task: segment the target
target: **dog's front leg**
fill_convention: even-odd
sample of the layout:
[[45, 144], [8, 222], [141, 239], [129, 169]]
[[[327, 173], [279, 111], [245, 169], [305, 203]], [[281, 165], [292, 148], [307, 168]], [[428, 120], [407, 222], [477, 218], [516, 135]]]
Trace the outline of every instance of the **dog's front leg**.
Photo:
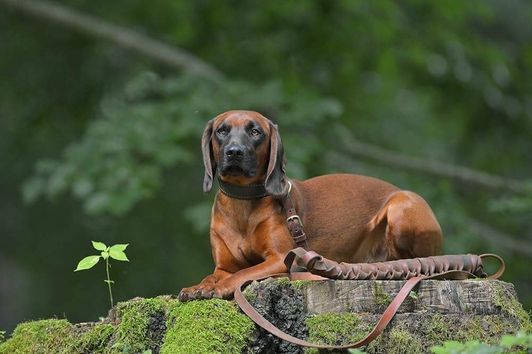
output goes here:
[[231, 299], [236, 288], [239, 285], [245, 280], [258, 279], [266, 277], [272, 274], [286, 272], [286, 267], [283, 262], [285, 256], [278, 254], [266, 258], [263, 262], [251, 267], [240, 270], [234, 273], [228, 272], [220, 268], [216, 268], [214, 273], [203, 279], [198, 285], [182, 289], [179, 295], [180, 301], [187, 301], [199, 299], [222, 298], [227, 299]]
[[[186, 301], [198, 299], [221, 298], [229, 299], [233, 297], [234, 291], [238, 285], [247, 280], [263, 278], [273, 274], [287, 272], [284, 263], [284, 259], [289, 250], [293, 248], [293, 242], [284, 225], [284, 218], [276, 219], [272, 218], [260, 224], [255, 230], [253, 236], [246, 239], [248, 243], [238, 248], [227, 246], [236, 244], [234, 240], [243, 240], [239, 234], [230, 234], [231, 229], [226, 227], [220, 221], [218, 228], [211, 228], [210, 238], [213, 258], [216, 270], [197, 285], [182, 290], [179, 295], [180, 301]], [[261, 261], [260, 263], [253, 264], [250, 258], [256, 262]], [[229, 241], [233, 239], [233, 244]], [[245, 249], [249, 250], [244, 253]]]
[[247, 280], [261, 279], [273, 274], [282, 273], [287, 271], [284, 262], [284, 255], [279, 254], [266, 258], [263, 262], [232, 274], [224, 279], [219, 281], [212, 286], [212, 291], [211, 296], [218, 298], [231, 299], [237, 286], [238, 286], [243, 282]]
[[214, 272], [206, 277], [197, 285], [185, 288], [182, 289], [179, 294], [179, 301], [188, 301], [197, 299], [201, 299], [210, 298], [214, 295], [212, 294], [215, 284], [222, 279], [226, 278], [232, 274], [219, 268], [216, 268]]

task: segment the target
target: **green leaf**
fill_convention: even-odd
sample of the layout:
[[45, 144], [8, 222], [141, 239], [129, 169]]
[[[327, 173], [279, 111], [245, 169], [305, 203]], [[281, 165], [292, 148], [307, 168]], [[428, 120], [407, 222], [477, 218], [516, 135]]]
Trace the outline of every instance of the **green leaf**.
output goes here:
[[532, 347], [532, 332], [531, 334], [527, 334], [523, 331], [519, 331], [516, 335], [506, 335], [501, 338], [500, 344], [501, 346], [506, 348], [510, 348], [514, 346], [520, 346], [526, 349], [530, 347]]
[[[121, 248], [125, 249], [124, 245], [114, 245], [116, 246], [112, 246], [109, 250], [109, 253], [110, 257], [116, 260], [123, 261], [129, 261], [129, 260], [126, 255]], [[125, 246], [127, 247], [127, 243]], [[120, 247], [115, 247], [118, 246]]]
[[517, 341], [515, 336], [506, 335], [501, 338], [500, 345], [506, 348], [510, 348], [515, 345]]
[[107, 246], [103, 243], [101, 242], [91, 241], [93, 246], [96, 250], [103, 251], [107, 250]]
[[92, 255], [94, 256], [88, 256], [82, 259], [78, 264], [76, 269], [74, 270], [77, 271], [84, 270], [92, 268], [93, 266], [97, 264], [100, 258], [100, 256]]
[[101, 254], [102, 258], [105, 260], [109, 257], [109, 253], [106, 251], [102, 251]]
[[117, 250], [120, 251], [125, 251], [125, 250], [128, 246], [130, 244], [118, 244], [111, 246], [110, 250], [111, 249]]

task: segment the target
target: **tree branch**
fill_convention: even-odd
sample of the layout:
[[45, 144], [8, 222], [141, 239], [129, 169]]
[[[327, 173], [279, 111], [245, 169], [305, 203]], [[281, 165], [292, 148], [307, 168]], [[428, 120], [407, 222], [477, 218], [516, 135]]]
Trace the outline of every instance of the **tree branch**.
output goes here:
[[516, 240], [516, 237], [506, 234], [498, 230], [493, 227], [473, 218], [468, 218], [467, 220], [469, 227], [474, 233], [496, 245], [514, 252], [517, 253], [532, 257], [532, 246], [528, 243], [523, 242]]
[[222, 78], [222, 73], [197, 57], [183, 50], [128, 29], [82, 13], [57, 4], [45, 1], [25, 0], [0, 0], [0, 4], [20, 11], [25, 14], [64, 26], [84, 35], [104, 39], [124, 48], [137, 52], [168, 66], [190, 72], [198, 75], [216, 79]]
[[393, 167], [404, 170], [457, 180], [471, 184], [475, 184], [489, 189], [504, 190], [510, 191], [516, 193], [526, 193], [530, 191], [526, 183], [522, 181], [506, 178], [469, 168], [441, 162], [404, 155], [384, 148], [363, 142], [353, 138], [345, 129], [336, 129], [338, 134], [342, 139], [342, 145], [347, 153], [379, 162], [387, 166]]

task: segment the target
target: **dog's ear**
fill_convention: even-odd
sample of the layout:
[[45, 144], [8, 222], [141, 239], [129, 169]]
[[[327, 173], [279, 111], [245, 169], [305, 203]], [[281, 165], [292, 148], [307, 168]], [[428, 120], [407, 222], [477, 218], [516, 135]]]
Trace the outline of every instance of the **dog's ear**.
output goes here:
[[213, 180], [215, 173], [216, 169], [216, 165], [215, 161], [213, 157], [212, 144], [212, 139], [214, 118], [207, 123], [207, 124], [203, 133], [201, 142], [203, 159], [205, 170], [203, 185], [203, 190], [205, 193], [209, 192], [212, 188]]
[[265, 184], [266, 191], [274, 198], [281, 198], [287, 193], [287, 183], [284, 166], [285, 165], [284, 156], [284, 150], [278, 130], [277, 125], [270, 122], [270, 151], [269, 162], [266, 175]]

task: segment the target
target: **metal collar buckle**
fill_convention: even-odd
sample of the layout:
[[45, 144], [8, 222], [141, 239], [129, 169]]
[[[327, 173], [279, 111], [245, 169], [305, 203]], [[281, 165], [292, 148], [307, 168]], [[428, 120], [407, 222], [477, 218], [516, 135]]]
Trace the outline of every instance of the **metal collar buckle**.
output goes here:
[[287, 223], [293, 220], [297, 220], [300, 224], [302, 227], [303, 225], [303, 224], [300, 217], [297, 214], [295, 215], [290, 216], [286, 219]]

